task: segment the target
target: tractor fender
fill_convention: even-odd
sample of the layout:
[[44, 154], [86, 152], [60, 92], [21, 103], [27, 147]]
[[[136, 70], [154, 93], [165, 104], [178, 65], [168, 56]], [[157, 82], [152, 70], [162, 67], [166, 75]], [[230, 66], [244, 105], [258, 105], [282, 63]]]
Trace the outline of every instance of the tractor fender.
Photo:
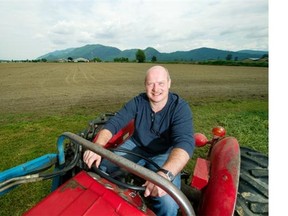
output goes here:
[[229, 216], [233, 215], [237, 198], [237, 193], [239, 180], [240, 170], [240, 150], [238, 142], [234, 137], [226, 137], [214, 144], [211, 150], [209, 159], [210, 163], [210, 174], [209, 181], [207, 185], [203, 190], [198, 212], [199, 212], [199, 215], [220, 216]]

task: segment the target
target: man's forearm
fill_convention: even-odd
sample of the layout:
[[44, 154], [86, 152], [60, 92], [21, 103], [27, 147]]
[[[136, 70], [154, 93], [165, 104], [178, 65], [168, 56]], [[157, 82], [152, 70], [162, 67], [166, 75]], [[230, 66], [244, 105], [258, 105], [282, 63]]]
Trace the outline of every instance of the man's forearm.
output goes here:
[[105, 146], [112, 137], [112, 133], [108, 130], [106, 129], [102, 129], [99, 133], [98, 138], [97, 136], [96, 144], [98, 144], [102, 146]]
[[172, 150], [167, 160], [163, 166], [164, 169], [168, 170], [174, 174], [176, 176], [177, 174], [181, 172], [181, 171], [185, 166], [186, 165], [190, 158], [187, 152], [184, 150], [180, 148], [176, 148]]

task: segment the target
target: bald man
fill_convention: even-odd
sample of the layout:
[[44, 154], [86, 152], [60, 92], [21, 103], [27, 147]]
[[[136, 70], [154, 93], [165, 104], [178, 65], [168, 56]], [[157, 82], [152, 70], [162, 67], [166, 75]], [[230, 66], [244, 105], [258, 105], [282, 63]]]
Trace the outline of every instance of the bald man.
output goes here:
[[[192, 112], [188, 104], [180, 97], [177, 94], [170, 92], [171, 80], [168, 70], [161, 66], [157, 65], [152, 67], [147, 70], [144, 82], [146, 93], [142, 93], [126, 103], [122, 109], [114, 116], [108, 120], [104, 127], [99, 133], [96, 143], [104, 147], [113, 136], [134, 118], [134, 132], [130, 139], [125, 142], [121, 147], [139, 154], [157, 163], [162, 169], [158, 170], [146, 161], [135, 156], [121, 153], [122, 156], [134, 162], [144, 166], [154, 171], [170, 181], [180, 189], [181, 185], [181, 180], [180, 173], [191, 157], [193, 153], [195, 144], [193, 136], [194, 132], [193, 125]], [[164, 191], [159, 187], [148, 181], [143, 185], [147, 188], [144, 193], [145, 197], [151, 196], [152, 209], [157, 216], [164, 215], [177, 215], [178, 207], [177, 203]], [[108, 173], [112, 173], [119, 168], [107, 160], [101, 158], [101, 156], [91, 151], [87, 150], [84, 154], [83, 159], [90, 169], [93, 164]]]

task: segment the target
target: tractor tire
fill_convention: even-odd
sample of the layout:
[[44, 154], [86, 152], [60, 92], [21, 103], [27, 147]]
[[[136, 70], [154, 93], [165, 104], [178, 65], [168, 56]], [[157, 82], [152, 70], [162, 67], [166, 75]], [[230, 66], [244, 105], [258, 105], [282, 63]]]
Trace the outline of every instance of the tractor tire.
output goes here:
[[237, 199], [234, 216], [257, 216], [268, 215], [268, 156], [264, 154], [251, 149], [245, 147], [241, 147], [241, 161], [240, 176], [238, 188]]

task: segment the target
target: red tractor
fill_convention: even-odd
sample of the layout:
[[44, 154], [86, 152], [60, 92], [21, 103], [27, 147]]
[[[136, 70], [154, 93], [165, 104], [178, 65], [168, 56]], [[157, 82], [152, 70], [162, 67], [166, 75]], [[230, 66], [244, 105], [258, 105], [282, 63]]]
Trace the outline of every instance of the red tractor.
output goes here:
[[[0, 195], [4, 195], [13, 188], [20, 184], [49, 179], [53, 179], [50, 194], [23, 215], [126, 215], [156, 215], [149, 209], [149, 201], [141, 195], [145, 189], [141, 186], [144, 180], [149, 180], [162, 188], [173, 197], [180, 207], [179, 215], [223, 216], [228, 215], [268, 215], [268, 156], [247, 148], [239, 147], [238, 141], [232, 137], [225, 137], [225, 129], [221, 127], [216, 127], [212, 129], [213, 136], [210, 141], [202, 134], [198, 133], [194, 135], [198, 148], [206, 145], [210, 145], [206, 158], [198, 158], [193, 172], [185, 171], [181, 173], [182, 181], [181, 192], [169, 181], [155, 173], [124, 158], [113, 153], [113, 148], [120, 145], [133, 134], [133, 121], [115, 135], [104, 149], [93, 143], [98, 132], [104, 124], [113, 114], [105, 114], [90, 122], [88, 128], [78, 134], [66, 132], [59, 137], [57, 142], [58, 154], [48, 154], [13, 168], [0, 172]], [[95, 167], [92, 170], [88, 169], [82, 158], [83, 152], [87, 149], [94, 151], [117, 165], [121, 168], [117, 175], [111, 176], [104, 173]], [[50, 171], [52, 165], [54, 170]], [[125, 152], [130, 154], [134, 152]]]

